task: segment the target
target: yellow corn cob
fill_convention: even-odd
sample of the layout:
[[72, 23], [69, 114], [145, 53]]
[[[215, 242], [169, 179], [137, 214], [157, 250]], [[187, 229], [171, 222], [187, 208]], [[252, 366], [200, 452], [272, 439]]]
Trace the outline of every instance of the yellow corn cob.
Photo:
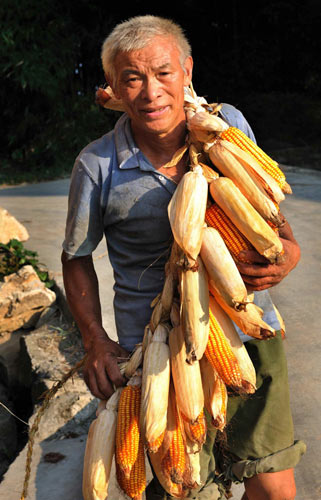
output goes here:
[[116, 461], [123, 472], [126, 478], [129, 478], [131, 470], [137, 458], [140, 438], [139, 425], [141, 390], [141, 377], [133, 376], [129, 381], [127, 386], [122, 390], [119, 403], [117, 419], [116, 436]]
[[210, 310], [210, 330], [208, 344], [205, 351], [205, 355], [226, 385], [237, 391], [242, 390], [242, 376], [237, 358], [233, 352], [229, 343], [224, 333], [216, 319], [211, 309]]
[[276, 205], [278, 207], [281, 202], [285, 199], [285, 194], [278, 183], [269, 173], [265, 171], [252, 155], [248, 152], [243, 150], [235, 144], [226, 140], [220, 139], [221, 144], [234, 156], [251, 177], [258, 187], [266, 193]]
[[269, 173], [279, 184], [281, 188], [287, 190], [287, 185], [285, 175], [279, 167], [278, 163], [270, 158], [263, 150], [259, 147], [244, 133], [236, 127], [230, 127], [221, 134], [221, 138], [226, 140], [235, 144], [243, 150], [248, 152], [255, 158], [265, 171]]
[[210, 311], [215, 319], [216, 323], [220, 328], [224, 334], [238, 362], [238, 363], [242, 378], [242, 385], [246, 393], [254, 393], [256, 388], [256, 372], [250, 357], [234, 326], [232, 321], [212, 295], [210, 298]]
[[206, 211], [205, 220], [208, 226], [213, 227], [218, 230], [226, 245], [230, 252], [235, 258], [239, 258], [240, 252], [244, 250], [252, 250], [253, 247], [232, 222], [227, 216], [221, 208], [214, 202]]
[[157, 451], [159, 452], [154, 453], [148, 452], [149, 457], [153, 471], [159, 481], [161, 485], [168, 494], [173, 497], [178, 498], [185, 498], [187, 495], [189, 490], [181, 483], [174, 483], [168, 475], [164, 473], [162, 466], [162, 460], [163, 456], [162, 454], [162, 450]]
[[226, 425], [226, 415], [228, 395], [226, 387], [224, 383], [213, 366], [205, 355], [201, 360], [200, 365], [203, 385], [204, 395], [205, 407], [211, 417], [212, 426], [222, 431]]
[[207, 343], [209, 328], [209, 294], [207, 274], [204, 266], [200, 257], [197, 260], [198, 267], [197, 271], [188, 270], [186, 271], [181, 271], [180, 290], [181, 307], [180, 314], [182, 329], [184, 334], [186, 350], [186, 360], [189, 364], [199, 359], [203, 356]]
[[131, 470], [129, 477], [126, 477], [123, 471], [120, 467], [116, 461], [116, 473], [117, 481], [120, 487], [131, 499], [136, 500], [141, 500], [141, 496], [146, 487], [146, 473], [145, 460], [144, 449], [141, 439], [139, 442], [137, 457], [135, 462]]
[[191, 441], [197, 443], [201, 447], [204, 443], [206, 439], [206, 422], [203, 409], [195, 422], [191, 423], [187, 417], [181, 412], [182, 421], [184, 426], [184, 428], [186, 435]]
[[160, 324], [156, 329], [150, 342], [145, 352], [143, 365], [140, 416], [140, 429], [147, 448], [155, 452], [162, 441], [160, 437], [164, 435], [167, 422], [167, 412], [170, 377], [170, 350], [167, 344], [168, 330], [164, 325]]
[[244, 308], [248, 301], [247, 296], [247, 290], [239, 271], [234, 260], [218, 230], [212, 227], [207, 227], [203, 229], [203, 239], [200, 254], [207, 271], [209, 279], [209, 285], [213, 288], [217, 290], [228, 304], [238, 310]]
[[261, 254], [273, 263], [279, 260], [284, 248], [279, 237], [248, 201], [235, 185], [232, 180], [224, 177], [221, 177], [212, 181], [210, 185], [210, 191], [214, 200], [226, 214], [229, 218], [240, 231], [250, 242], [256, 249]]
[[169, 343], [171, 358], [171, 371], [175, 388], [177, 403], [179, 410], [183, 412], [185, 416], [193, 422], [196, 421], [204, 406], [204, 400], [199, 363], [197, 360], [192, 364], [188, 364], [186, 361], [186, 351], [184, 337], [181, 327], [179, 326], [172, 329], [169, 335]]
[[171, 382], [168, 401], [168, 417], [167, 432], [169, 436], [167, 444], [165, 439], [164, 453], [162, 461], [162, 469], [165, 475], [167, 475], [173, 482], [178, 484], [183, 483], [183, 479], [186, 466], [186, 453], [182, 430], [182, 424], [176, 402], [174, 386]]
[[203, 174], [201, 166], [197, 166], [183, 176], [168, 206], [168, 212], [171, 228], [176, 242], [186, 255], [188, 262], [186, 267], [193, 267], [199, 253], [202, 239], [202, 230], [204, 222], [208, 191], [208, 184]]
[[120, 397], [121, 389], [118, 389], [110, 398], [107, 403], [105, 401], [105, 408], [100, 411], [98, 417], [91, 423], [88, 434], [83, 465], [83, 471], [82, 490], [84, 500], [105, 500], [107, 496], [110, 473], [115, 450], [115, 439], [117, 415], [117, 409]]
[[186, 449], [189, 472], [190, 472], [190, 481], [193, 486], [193, 489], [198, 488], [202, 486], [201, 475], [200, 453], [200, 449], [199, 445], [195, 446], [197, 443], [190, 441], [188, 437], [186, 437]]
[[284, 223], [284, 217], [280, 215], [279, 208], [259, 185], [255, 181], [252, 177], [242, 165], [242, 164], [228, 149], [224, 147], [224, 142], [217, 140], [209, 149], [209, 155], [211, 160], [224, 176], [232, 180], [246, 198], [257, 211], [266, 221], [270, 221], [278, 227]]

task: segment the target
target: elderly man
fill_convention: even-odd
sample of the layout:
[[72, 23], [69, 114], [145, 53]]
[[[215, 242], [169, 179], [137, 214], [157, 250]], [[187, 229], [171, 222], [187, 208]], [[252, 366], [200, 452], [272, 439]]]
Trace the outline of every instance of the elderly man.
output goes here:
[[[70, 308], [81, 332], [88, 356], [84, 372], [86, 383], [96, 398], [107, 399], [113, 393], [113, 386], [121, 386], [125, 382], [117, 367], [117, 357], [126, 356], [142, 338], [145, 325], [150, 321], [150, 303], [162, 288], [164, 280], [164, 267], [172, 240], [172, 236], [167, 215], [167, 206], [179, 181], [188, 168], [186, 155], [170, 169], [164, 167], [184, 143], [186, 135], [186, 122], [184, 108], [184, 87], [191, 83], [193, 63], [190, 46], [180, 27], [168, 20], [152, 16], [138, 16], [117, 26], [103, 44], [102, 59], [106, 77], [117, 98], [122, 100], [125, 111], [112, 131], [87, 146], [78, 156], [72, 175], [66, 231], [62, 258], [65, 287]], [[214, 431], [209, 432], [202, 459], [203, 488], [190, 493], [191, 499], [220, 499], [231, 480], [245, 480], [244, 500], [289, 500], [295, 498], [295, 485], [293, 469], [304, 449], [303, 443], [294, 441], [288, 394], [287, 379], [281, 336], [275, 338], [267, 342], [244, 338], [257, 370], [258, 388], [256, 396], [243, 400], [237, 396], [229, 398], [227, 437], [223, 453]], [[286, 256], [282, 264], [270, 264], [255, 252], [248, 252], [252, 264], [238, 264], [245, 283], [255, 292], [257, 302], [265, 311], [264, 320], [279, 330], [279, 325], [266, 289], [279, 283], [296, 265], [300, 256], [300, 250], [287, 223], [280, 233]], [[103, 329], [97, 279], [91, 254], [105, 234], [110, 261], [114, 271], [115, 284], [114, 310], [119, 343], [113, 341]], [[241, 113], [232, 106], [224, 104], [220, 112], [222, 118], [254, 139], [251, 129]], [[155, 478], [148, 487], [146, 494], [148, 499], [169, 498]]]

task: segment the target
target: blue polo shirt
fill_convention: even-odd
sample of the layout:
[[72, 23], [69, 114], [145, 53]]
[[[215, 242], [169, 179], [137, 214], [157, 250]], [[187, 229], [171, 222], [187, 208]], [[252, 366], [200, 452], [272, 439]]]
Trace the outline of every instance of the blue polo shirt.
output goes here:
[[[113, 131], [106, 134], [83, 149], [76, 159], [71, 178], [65, 238], [63, 248], [70, 258], [90, 255], [105, 235], [110, 262], [114, 273], [114, 303], [115, 321], [119, 342], [124, 348], [130, 351], [142, 340], [145, 326], [149, 322], [152, 310], [149, 304], [162, 289], [164, 281], [164, 267], [169, 255], [172, 238], [172, 234], [167, 213], [167, 206], [176, 188], [176, 183], [157, 171], [137, 147], [133, 139], [128, 116], [124, 113], [118, 121]], [[231, 105], [224, 104], [220, 115], [231, 125], [238, 127], [254, 140], [254, 135], [243, 115]], [[265, 291], [256, 293], [255, 302], [265, 311], [264, 320], [277, 330], [279, 326], [269, 294]], [[244, 340], [251, 339], [238, 330]]]

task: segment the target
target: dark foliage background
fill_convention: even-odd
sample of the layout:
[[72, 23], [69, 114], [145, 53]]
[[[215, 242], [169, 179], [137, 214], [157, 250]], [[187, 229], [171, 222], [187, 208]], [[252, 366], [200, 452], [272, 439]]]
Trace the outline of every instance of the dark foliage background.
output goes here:
[[212, 2], [205, 7], [203, 3], [190, 0], [181, 1], [178, 8], [172, 3], [163, 2], [156, 7], [149, 2], [138, 0], [132, 3], [79, 0], [2, 0], [0, 7], [1, 40], [0, 47], [0, 92], [2, 115], [0, 182], [14, 183], [24, 180], [44, 180], [69, 175], [74, 158], [87, 143], [109, 130], [114, 124], [117, 114], [97, 107], [94, 102], [95, 88], [104, 82], [100, 61], [100, 51], [103, 40], [116, 23], [138, 14], [154, 14], [169, 17], [180, 23], [185, 30], [193, 48], [194, 72], [193, 84], [197, 93], [206, 97], [209, 102], [228, 102], [238, 107], [248, 119], [262, 147], [280, 161], [317, 167], [319, 163], [321, 120], [321, 9], [319, 0], [279, 0]]

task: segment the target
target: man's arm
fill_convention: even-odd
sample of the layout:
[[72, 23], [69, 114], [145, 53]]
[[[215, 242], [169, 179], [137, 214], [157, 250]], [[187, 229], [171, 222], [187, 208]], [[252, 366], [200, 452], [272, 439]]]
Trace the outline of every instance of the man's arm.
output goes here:
[[114, 391], [113, 385], [118, 387], [124, 385], [125, 381], [121, 374], [117, 365], [117, 358], [128, 357], [129, 353], [116, 342], [109, 338], [102, 325], [101, 309], [99, 295], [98, 281], [91, 256], [80, 257], [68, 259], [67, 254], [63, 251], [62, 259], [64, 284], [69, 307], [81, 333], [85, 350], [87, 354], [87, 359], [84, 368], [84, 378], [86, 383], [93, 395], [101, 399], [108, 399]]
[[241, 252], [242, 259], [253, 262], [250, 265], [242, 262], [237, 261], [237, 266], [241, 274], [244, 281], [250, 290], [257, 291], [267, 289], [276, 285], [282, 281], [297, 264], [300, 259], [300, 247], [295, 239], [291, 227], [287, 221], [279, 231], [279, 235], [283, 245], [284, 253], [284, 259], [280, 262], [276, 264], [272, 264], [264, 257], [259, 254], [254, 250]]

